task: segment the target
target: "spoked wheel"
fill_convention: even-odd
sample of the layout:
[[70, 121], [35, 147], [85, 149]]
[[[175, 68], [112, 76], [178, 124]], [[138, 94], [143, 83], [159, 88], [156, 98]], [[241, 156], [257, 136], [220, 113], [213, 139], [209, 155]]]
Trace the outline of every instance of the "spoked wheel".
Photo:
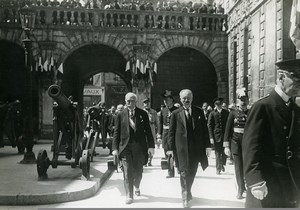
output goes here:
[[90, 157], [89, 150], [83, 150], [82, 157], [80, 159], [80, 167], [82, 170], [82, 172], [83, 176], [87, 179], [85, 180], [89, 180], [90, 176]]
[[40, 180], [43, 180], [48, 178], [47, 171], [48, 167], [49, 169], [50, 162], [49, 158], [48, 158], [46, 150], [40, 150], [37, 157], [37, 168], [38, 176]]

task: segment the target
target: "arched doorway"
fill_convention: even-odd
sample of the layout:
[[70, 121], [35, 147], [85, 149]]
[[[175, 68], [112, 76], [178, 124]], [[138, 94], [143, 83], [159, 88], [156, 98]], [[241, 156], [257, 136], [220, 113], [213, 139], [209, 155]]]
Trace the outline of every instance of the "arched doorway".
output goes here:
[[126, 64], [126, 60], [122, 54], [118, 50], [108, 46], [100, 44], [89, 44], [84, 46], [83, 46], [70, 53], [64, 62], [64, 71], [62, 83], [62, 91], [67, 97], [71, 96], [73, 97], [73, 101], [78, 102], [79, 115], [81, 119], [83, 118], [84, 98], [84, 86], [86, 82], [95, 75], [99, 73], [107, 73], [109, 72], [114, 73], [117, 75], [125, 82], [127, 90], [131, 90], [132, 88], [130, 82], [131, 79], [129, 75], [126, 74], [125, 70]]
[[179, 95], [180, 90], [187, 88], [192, 90], [194, 95], [193, 104], [200, 106], [205, 101], [211, 104], [214, 98], [217, 97], [217, 77], [215, 69], [213, 65], [209, 59], [202, 53], [194, 49], [185, 47], [177, 47], [179, 48], [174, 48], [166, 52], [159, 58], [157, 62], [158, 70], [157, 75], [157, 79], [151, 93], [152, 95], [152, 108], [159, 108], [162, 103], [163, 103], [160, 94], [165, 90], [171, 90], [175, 96], [175, 100], [179, 102]]

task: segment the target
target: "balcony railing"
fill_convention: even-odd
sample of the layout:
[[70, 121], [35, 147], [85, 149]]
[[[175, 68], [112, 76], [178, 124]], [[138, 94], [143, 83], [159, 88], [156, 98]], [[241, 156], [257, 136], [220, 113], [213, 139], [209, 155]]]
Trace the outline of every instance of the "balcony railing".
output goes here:
[[[37, 12], [36, 17], [36, 27], [46, 25], [59, 26], [63, 26], [67, 28], [75, 28], [89, 26], [100, 28], [126, 28], [149, 29], [181, 30], [215, 31], [227, 31], [227, 16], [220, 14], [185, 13], [181, 12], [172, 12], [166, 11], [162, 12], [158, 11], [143, 11], [121, 10], [110, 10], [96, 9], [74, 8], [47, 7], [35, 7]], [[3, 8], [0, 8], [0, 19], [1, 23], [14, 24], [20, 24], [20, 21], [17, 7], [7, 7]]]

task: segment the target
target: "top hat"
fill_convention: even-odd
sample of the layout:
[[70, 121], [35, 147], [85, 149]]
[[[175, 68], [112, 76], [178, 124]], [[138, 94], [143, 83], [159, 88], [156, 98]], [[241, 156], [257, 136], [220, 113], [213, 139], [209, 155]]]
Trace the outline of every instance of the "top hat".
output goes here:
[[165, 90], [164, 93], [161, 94], [161, 96], [165, 98], [169, 97], [173, 99], [173, 96], [171, 91], [169, 90]]
[[216, 98], [213, 100], [214, 105], [216, 102], [217, 101], [218, 101], [222, 102], [224, 99], [220, 97]]
[[150, 99], [147, 97], [141, 101], [144, 103], [146, 103], [150, 102]]
[[280, 61], [276, 63], [275, 63], [278, 68], [279, 66], [279, 69], [284, 70], [297, 75], [299, 78], [300, 76], [300, 59], [292, 59], [290, 60]]

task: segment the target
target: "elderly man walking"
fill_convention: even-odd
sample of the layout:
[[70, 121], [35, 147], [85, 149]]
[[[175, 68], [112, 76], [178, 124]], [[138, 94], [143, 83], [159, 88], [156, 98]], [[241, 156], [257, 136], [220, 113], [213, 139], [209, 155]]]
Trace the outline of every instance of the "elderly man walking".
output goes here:
[[118, 156], [121, 162], [124, 180], [124, 185], [126, 193], [126, 199], [125, 203], [130, 205], [133, 201], [133, 187], [135, 187], [135, 194], [139, 197], [141, 192], [139, 188], [142, 177], [143, 169], [143, 165], [147, 163], [148, 158], [148, 154], [153, 156], [155, 147], [153, 137], [151, 130], [147, 113], [143, 110], [137, 107], [136, 106], [137, 96], [133, 93], [130, 92], [125, 95], [126, 108], [122, 111], [117, 114], [115, 124], [113, 143], [112, 145], [113, 151], [113, 155]]
[[168, 154], [172, 155], [175, 151], [178, 164], [178, 168], [180, 173], [180, 179], [182, 194], [183, 207], [186, 208], [189, 206], [189, 201], [192, 200], [191, 188], [197, 171], [199, 162], [200, 162], [203, 170], [207, 168], [208, 164], [208, 160], [207, 156], [209, 156], [211, 151], [208, 130], [206, 123], [205, 117], [202, 110], [198, 107], [192, 106], [193, 95], [191, 90], [185, 89], [180, 92], [180, 100], [183, 106], [172, 112], [169, 131], [168, 140], [171, 150], [168, 151]]

